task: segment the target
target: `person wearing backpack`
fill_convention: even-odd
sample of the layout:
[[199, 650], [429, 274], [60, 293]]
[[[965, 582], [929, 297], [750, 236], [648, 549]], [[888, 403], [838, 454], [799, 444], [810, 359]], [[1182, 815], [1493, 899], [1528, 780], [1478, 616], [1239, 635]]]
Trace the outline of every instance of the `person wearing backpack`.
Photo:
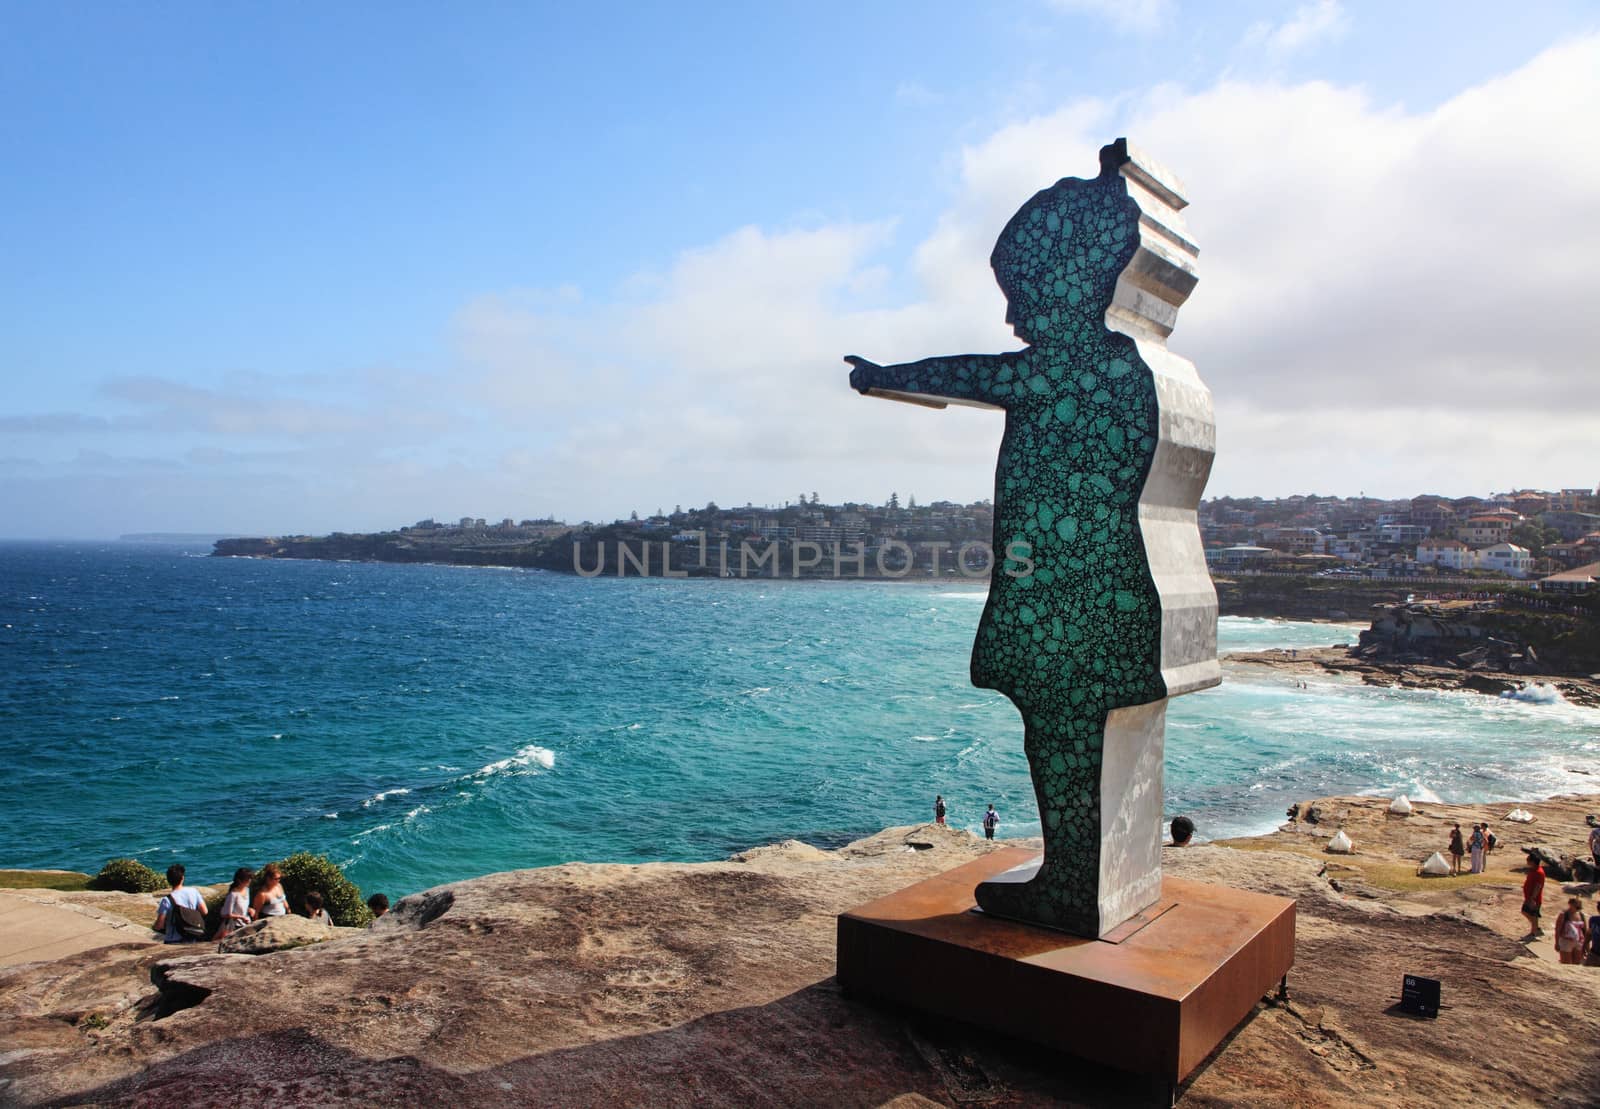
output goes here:
[[993, 840], [998, 823], [998, 814], [995, 812], [993, 804], [989, 804], [986, 812], [983, 817], [983, 827], [986, 839]]
[[182, 863], [175, 863], [166, 870], [170, 889], [160, 902], [153, 930], [164, 933], [164, 942], [171, 944], [203, 941], [206, 937], [206, 917], [208, 909], [203, 896], [195, 889], [184, 885], [186, 870]]

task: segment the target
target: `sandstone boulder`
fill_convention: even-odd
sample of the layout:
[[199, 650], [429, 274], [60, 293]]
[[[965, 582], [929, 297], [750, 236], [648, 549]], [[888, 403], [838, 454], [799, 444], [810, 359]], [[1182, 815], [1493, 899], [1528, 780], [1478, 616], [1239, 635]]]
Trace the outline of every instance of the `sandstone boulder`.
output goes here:
[[340, 932], [353, 932], [357, 929], [339, 929], [296, 915], [285, 915], [256, 921], [229, 936], [217, 946], [220, 953], [258, 955], [327, 941]]
[[1561, 855], [1547, 846], [1527, 847], [1526, 852], [1530, 865], [1536, 860], [1542, 864], [1548, 878], [1561, 882], [1573, 881], [1573, 857]]

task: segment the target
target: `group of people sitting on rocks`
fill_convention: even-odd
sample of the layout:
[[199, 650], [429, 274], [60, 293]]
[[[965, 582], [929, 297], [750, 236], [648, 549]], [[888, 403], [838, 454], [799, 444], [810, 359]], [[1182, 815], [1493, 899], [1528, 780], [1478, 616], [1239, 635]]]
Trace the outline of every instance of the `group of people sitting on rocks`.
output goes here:
[[[283, 887], [281, 871], [276, 864], [267, 864], [259, 874], [247, 867], [238, 867], [221, 906], [219, 923], [212, 933], [208, 924], [209, 907], [199, 889], [185, 885], [186, 869], [180, 862], [167, 868], [166, 876], [171, 890], [160, 899], [153, 930], [162, 934], [166, 943], [221, 941], [259, 920], [290, 915], [289, 897]], [[332, 928], [333, 921], [325, 906], [322, 892], [308, 891], [302, 899], [303, 916]], [[389, 908], [386, 895], [378, 893], [368, 898], [367, 904], [375, 917], [381, 917]], [[251, 895], [251, 883], [256, 883], [255, 894]]]

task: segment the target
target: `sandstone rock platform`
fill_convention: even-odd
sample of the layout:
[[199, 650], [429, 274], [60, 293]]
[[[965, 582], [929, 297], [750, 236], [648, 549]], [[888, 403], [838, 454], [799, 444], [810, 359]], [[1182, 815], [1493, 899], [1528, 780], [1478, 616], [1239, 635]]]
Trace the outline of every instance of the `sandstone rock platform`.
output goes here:
[[[371, 928], [310, 946], [252, 956], [122, 945], [0, 971], [0, 1102], [8, 1104], [429, 1104], [605, 1106], [1151, 1105], [1153, 1090], [1126, 1076], [942, 1022], [845, 999], [832, 980], [836, 913], [983, 855], [992, 846], [959, 830], [928, 826], [892, 829], [833, 852], [788, 842], [706, 864], [570, 865], [486, 876], [412, 895]], [[1242, 849], [1211, 845], [1163, 852], [1168, 874], [1298, 898], [1299, 940], [1289, 1004], [1264, 1003], [1183, 1089], [1183, 1105], [1589, 1105], [1600, 1078], [1590, 1047], [1600, 1036], [1600, 970], [1537, 960], [1493, 917], [1371, 886], [1358, 894], [1333, 888], [1323, 862], [1288, 843]], [[1404, 973], [1442, 978], [1447, 1011], [1436, 1021], [1411, 1020], [1395, 1010]], [[1003, 998], [972, 997], [972, 1006], [1003, 1004]]]

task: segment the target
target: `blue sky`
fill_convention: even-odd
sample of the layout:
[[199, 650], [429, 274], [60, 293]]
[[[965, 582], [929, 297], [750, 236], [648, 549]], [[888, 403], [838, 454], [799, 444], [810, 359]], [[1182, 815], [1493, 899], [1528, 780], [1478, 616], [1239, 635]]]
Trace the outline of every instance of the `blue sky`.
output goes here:
[[1594, 4], [1379, 4], [1036, 1], [1005, 4], [653, 5], [604, 11], [537, 5], [345, 5], [323, 12], [156, 5], [11, 6], [0, 25], [0, 344], [0, 536], [98, 536], [138, 530], [278, 532], [372, 529], [434, 515], [607, 517], [674, 504], [782, 500], [815, 489], [827, 500], [986, 496], [999, 424], [984, 413], [929, 413], [855, 398], [837, 356], [856, 351], [881, 361], [1013, 346], [984, 259], [1003, 221], [1031, 192], [1061, 176], [1094, 173], [1093, 148], [1128, 132], [1187, 178], [1202, 282], [1171, 340], [1215, 390], [1221, 442], [1212, 493], [1483, 491], [1600, 480], [1596, 394], [1578, 293], [1594, 283], [1600, 170], [1593, 144], [1600, 14]]

